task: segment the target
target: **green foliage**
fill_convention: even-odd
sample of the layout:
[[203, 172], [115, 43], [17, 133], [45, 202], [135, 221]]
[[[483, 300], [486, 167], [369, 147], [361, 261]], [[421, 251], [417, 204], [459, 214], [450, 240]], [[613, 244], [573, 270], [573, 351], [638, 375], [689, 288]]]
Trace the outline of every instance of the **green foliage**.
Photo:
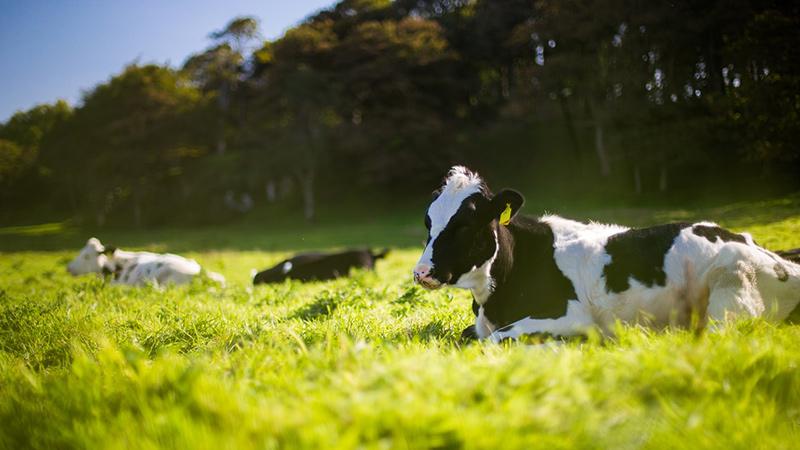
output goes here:
[[15, 143], [8, 140], [2, 139], [0, 142], [0, 184], [8, 185], [26, 169], [32, 162], [30, 157], [26, 158], [25, 152]]
[[481, 172], [501, 171], [530, 179], [570, 179], [575, 192], [616, 198], [630, 193], [647, 200], [675, 193], [720, 190], [734, 177], [740, 185], [770, 186], [785, 192], [798, 188], [800, 121], [800, 77], [797, 64], [800, 42], [797, 6], [790, 2], [686, 1], [651, 3], [626, 0], [343, 0], [306, 18], [275, 41], [263, 42], [253, 17], [236, 17], [210, 35], [210, 46], [188, 58], [180, 70], [156, 66], [132, 66], [91, 90], [74, 112], [63, 102], [19, 113], [0, 128], [3, 195], [17, 204], [101, 223], [108, 217], [145, 226], [169, 221], [222, 222], [257, 209], [276, 211], [289, 205], [313, 221], [320, 206], [366, 189], [392, 195], [418, 195], [408, 186], [433, 186], [452, 163], [472, 163]]
[[[354, 271], [348, 279], [249, 287], [249, 269], [278, 263], [288, 252], [228, 251], [188, 252], [208, 269], [222, 272], [230, 282], [224, 290], [204, 282], [166, 289], [115, 287], [91, 276], [71, 279], [64, 267], [75, 251], [4, 253], [0, 263], [0, 448], [544, 448], [793, 448], [799, 437], [797, 424], [800, 419], [799, 327], [748, 321], [702, 336], [679, 330], [657, 333], [635, 328], [620, 328], [615, 339], [535, 345], [461, 344], [459, 333], [472, 319], [467, 292], [455, 290], [423, 291], [411, 283], [409, 270], [419, 254], [419, 248], [395, 249], [373, 272]], [[775, 248], [800, 247], [796, 230], [800, 209], [793, 199], [777, 199], [758, 204], [732, 204], [712, 211], [725, 226], [747, 227], [757, 240]], [[162, 251], [184, 251], [193, 237], [187, 232], [149, 232], [144, 242]], [[203, 238], [212, 243], [229, 234], [232, 249], [265, 246], [262, 229], [231, 234], [205, 230]], [[709, 211], [638, 211], [641, 222], [709, 215]], [[331, 246], [350, 243], [340, 229], [316, 230], [317, 239]], [[379, 222], [382, 242], [398, 242], [395, 224]], [[630, 220], [631, 211], [611, 211], [607, 219]], [[369, 235], [375, 230], [350, 224], [352, 234]], [[304, 245], [299, 232], [288, 245]]]
[[181, 174], [186, 162], [205, 153], [203, 115], [206, 99], [198, 90], [191, 86], [173, 70], [153, 65], [143, 66], [131, 65], [124, 72], [86, 94], [82, 107], [77, 110], [60, 143], [61, 151], [70, 154], [70, 159], [61, 161], [61, 175], [67, 179], [63, 182], [75, 188], [82, 194], [80, 200], [87, 209], [104, 216], [113, 211], [121, 203], [131, 206], [134, 214], [125, 218], [140, 224], [143, 204], [163, 194], [162, 190], [169, 185], [173, 178]]
[[0, 184], [5, 190], [0, 196], [10, 197], [9, 189], [13, 187], [28, 189], [34, 188], [28, 195], [41, 194], [41, 189], [35, 189], [36, 184], [47, 180], [52, 171], [49, 165], [47, 150], [52, 144], [52, 137], [57, 131], [72, 115], [72, 110], [65, 101], [60, 100], [52, 105], [39, 105], [27, 111], [15, 113], [5, 124], [0, 125]]

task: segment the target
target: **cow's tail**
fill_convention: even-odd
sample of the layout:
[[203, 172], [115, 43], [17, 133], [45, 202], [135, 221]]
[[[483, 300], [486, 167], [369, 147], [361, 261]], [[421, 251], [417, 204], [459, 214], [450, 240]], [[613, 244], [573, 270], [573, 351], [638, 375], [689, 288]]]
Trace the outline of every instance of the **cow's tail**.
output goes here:
[[207, 277], [214, 282], [218, 284], [222, 287], [226, 287], [226, 280], [224, 276], [216, 272], [205, 270], [204, 272], [206, 277]]
[[800, 248], [794, 248], [796, 249], [785, 250], [781, 250], [774, 252], [779, 256], [784, 259], [797, 263], [800, 263]]
[[375, 253], [371, 252], [374, 261], [381, 259], [386, 257], [390, 251], [390, 249], [389, 248], [385, 248]]

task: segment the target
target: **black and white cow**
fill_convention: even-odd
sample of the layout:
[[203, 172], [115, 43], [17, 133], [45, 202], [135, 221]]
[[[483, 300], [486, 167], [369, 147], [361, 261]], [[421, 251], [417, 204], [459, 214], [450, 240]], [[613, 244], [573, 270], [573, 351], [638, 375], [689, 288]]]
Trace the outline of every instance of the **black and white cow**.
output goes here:
[[225, 285], [225, 278], [217, 273], [203, 270], [196, 261], [172, 254], [158, 254], [147, 252], [134, 252], [124, 251], [114, 247], [103, 245], [97, 238], [91, 237], [76, 258], [68, 264], [67, 270], [74, 276], [89, 273], [112, 275], [112, 284], [135, 285], [152, 284], [156, 285], [175, 284], [186, 284], [202, 274], [221, 285]]
[[427, 211], [428, 242], [413, 272], [415, 281], [429, 290], [448, 285], [472, 290], [476, 324], [464, 331], [466, 336], [497, 341], [532, 334], [563, 336], [580, 335], [593, 328], [610, 335], [616, 322], [641, 324], [653, 327], [703, 325], [710, 319], [714, 326], [737, 317], [762, 317], [773, 322], [785, 319], [800, 302], [800, 266], [758, 246], [749, 234], [735, 234], [712, 223], [674, 223], [639, 229], [593, 223], [582, 223], [551, 215], [538, 218], [517, 215], [524, 202], [522, 195], [515, 190], [503, 190], [493, 196], [480, 176], [463, 167], [453, 167]]
[[351, 269], [356, 268], [373, 269], [377, 260], [385, 257], [389, 253], [388, 249], [375, 253], [368, 249], [353, 249], [332, 253], [302, 253], [282, 261], [271, 268], [257, 273], [253, 278], [253, 284], [276, 283], [289, 279], [301, 281], [317, 281], [333, 279], [348, 275]]

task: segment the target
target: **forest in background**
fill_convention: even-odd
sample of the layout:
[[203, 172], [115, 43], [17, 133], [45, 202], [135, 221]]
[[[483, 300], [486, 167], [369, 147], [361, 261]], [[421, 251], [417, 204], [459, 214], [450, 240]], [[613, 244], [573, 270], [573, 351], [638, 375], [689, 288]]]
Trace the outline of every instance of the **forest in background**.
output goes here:
[[0, 127], [0, 221], [11, 223], [22, 217], [75, 220], [95, 225], [132, 224], [139, 226], [212, 223], [233, 220], [256, 211], [280, 211], [313, 221], [317, 210], [361, 197], [397, 201], [427, 195], [452, 163], [466, 163], [488, 176], [495, 186], [514, 183], [529, 195], [595, 200], [689, 198], [700, 192], [720, 192], [731, 197], [761, 189], [788, 191], [800, 189], [800, 6], [795, 2], [764, 1], [508, 0], [343, 0], [330, 8], [318, 11], [274, 41], [264, 41], [255, 18], [240, 16], [209, 35], [210, 44], [177, 67], [134, 62], [87, 92], [78, 106], [59, 101], [16, 113]]

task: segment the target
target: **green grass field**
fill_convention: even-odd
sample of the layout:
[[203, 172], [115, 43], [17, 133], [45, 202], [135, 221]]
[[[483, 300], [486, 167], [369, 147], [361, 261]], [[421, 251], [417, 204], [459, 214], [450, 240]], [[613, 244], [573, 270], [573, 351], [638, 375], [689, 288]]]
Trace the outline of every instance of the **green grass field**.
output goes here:
[[[239, 226], [154, 232], [77, 230], [63, 224], [0, 229], [0, 447], [5, 448], [503, 448], [660, 448], [791, 449], [800, 446], [800, 327], [748, 321], [717, 333], [698, 336], [678, 330], [661, 333], [622, 327], [615, 339], [542, 345], [459, 343], [459, 333], [472, 321], [468, 293], [454, 290], [425, 292], [412, 285], [409, 270], [417, 258], [423, 229], [421, 215], [314, 227], [302, 225], [275, 229]], [[92, 276], [71, 279], [64, 267], [91, 233], [118, 246], [181, 252], [229, 278], [226, 289], [203, 283], [166, 289], [115, 287]], [[572, 215], [637, 224], [707, 218], [737, 230], [750, 230], [759, 242], [772, 249], [800, 247], [800, 195], [757, 203], [744, 203], [689, 211], [636, 209], [580, 212]], [[303, 284], [294, 282], [252, 289], [248, 271], [273, 264], [295, 249], [352, 245], [394, 246], [396, 250], [372, 272], [357, 272], [347, 279]]]

